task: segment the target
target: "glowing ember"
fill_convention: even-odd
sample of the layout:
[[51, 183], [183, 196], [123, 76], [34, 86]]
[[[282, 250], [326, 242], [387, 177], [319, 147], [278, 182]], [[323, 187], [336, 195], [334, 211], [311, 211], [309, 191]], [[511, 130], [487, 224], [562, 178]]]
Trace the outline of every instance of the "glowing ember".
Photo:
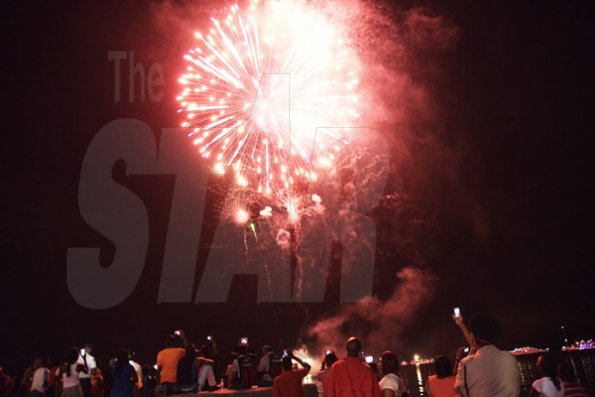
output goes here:
[[230, 6], [227, 18], [220, 20], [211, 17], [212, 28], [204, 33], [196, 33], [196, 46], [185, 56], [187, 71], [179, 80], [184, 89], [178, 98], [185, 120], [181, 126], [191, 129], [189, 134], [203, 157], [212, 159], [213, 172], [220, 174], [232, 172], [238, 186], [285, 198], [297, 182], [306, 183], [317, 178], [316, 169], [331, 169], [340, 148], [349, 141], [349, 129], [316, 127], [350, 127], [358, 124], [360, 102], [357, 95], [360, 62], [350, 47], [341, 26], [334, 23], [314, 7], [301, 2], [277, 1], [251, 5], [249, 12], [243, 13], [237, 5]]
[[235, 215], [235, 222], [240, 225], [244, 225], [245, 224], [249, 221], [250, 217], [249, 213], [246, 210], [242, 209], [238, 209]]

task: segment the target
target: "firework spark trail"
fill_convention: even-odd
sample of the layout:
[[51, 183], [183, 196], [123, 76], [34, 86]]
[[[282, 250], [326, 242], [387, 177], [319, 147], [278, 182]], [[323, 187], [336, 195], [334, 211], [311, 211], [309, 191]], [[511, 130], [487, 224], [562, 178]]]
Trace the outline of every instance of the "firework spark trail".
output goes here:
[[[213, 170], [218, 174], [233, 173], [237, 185], [284, 201], [288, 199], [295, 183], [315, 181], [322, 169], [331, 168], [338, 152], [349, 140], [348, 130], [337, 129], [333, 134], [316, 134], [316, 128], [323, 126], [356, 126], [361, 112], [358, 90], [360, 62], [341, 26], [302, 2], [280, 1], [251, 5], [249, 11], [243, 11], [236, 5], [230, 6], [228, 16], [221, 21], [211, 16], [212, 27], [206, 34], [196, 32], [196, 46], [184, 57], [187, 63], [187, 71], [178, 79], [184, 88], [178, 98], [184, 119], [182, 126], [190, 130], [189, 134], [203, 157], [213, 159]], [[312, 150], [316, 138], [316, 150]]]

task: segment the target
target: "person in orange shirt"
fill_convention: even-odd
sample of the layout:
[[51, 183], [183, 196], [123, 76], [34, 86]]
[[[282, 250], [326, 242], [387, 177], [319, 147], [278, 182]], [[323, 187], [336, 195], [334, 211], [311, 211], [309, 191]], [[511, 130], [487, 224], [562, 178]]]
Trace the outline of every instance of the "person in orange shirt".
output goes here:
[[[294, 356], [293, 353], [286, 351], [282, 360], [282, 373], [274, 379], [273, 386], [273, 397], [303, 397], [302, 382], [303, 378], [307, 375], [311, 367], [309, 364]], [[295, 360], [304, 368], [296, 370], [292, 370], [292, 360]]]
[[[162, 395], [169, 395], [179, 393], [179, 388], [177, 384], [177, 373], [178, 363], [180, 360], [186, 353], [184, 348], [175, 346], [177, 338], [173, 335], [169, 335], [166, 340], [166, 347], [157, 354], [157, 366], [160, 377], [160, 389]], [[184, 335], [180, 330], [180, 335], [185, 346], [187, 343]]]
[[451, 365], [449, 359], [443, 355], [435, 358], [434, 363], [436, 374], [432, 375], [428, 378], [428, 392], [430, 397], [454, 397], [457, 395], [454, 386], [456, 378], [452, 373]]
[[361, 360], [362, 345], [359, 339], [352, 337], [347, 342], [346, 348], [347, 352], [347, 357], [334, 363], [331, 368], [326, 379], [324, 392], [326, 397], [381, 397], [381, 392], [377, 380], [371, 368]]

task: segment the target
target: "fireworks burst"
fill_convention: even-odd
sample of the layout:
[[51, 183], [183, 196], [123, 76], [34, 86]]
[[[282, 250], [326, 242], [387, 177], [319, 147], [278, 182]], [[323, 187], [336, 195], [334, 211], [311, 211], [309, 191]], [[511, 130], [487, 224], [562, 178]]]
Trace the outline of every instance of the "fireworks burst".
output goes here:
[[195, 32], [196, 44], [185, 56], [187, 71], [179, 79], [184, 89], [178, 98], [184, 118], [183, 127], [190, 129], [189, 134], [203, 157], [211, 159], [213, 171], [219, 174], [232, 173], [237, 185], [288, 202], [294, 187], [316, 181], [325, 170], [331, 170], [340, 149], [350, 141], [349, 128], [319, 128], [324, 127], [351, 127], [357, 125], [361, 110], [357, 92], [360, 64], [357, 56], [350, 46], [343, 29], [318, 10], [301, 2], [277, 1], [251, 5], [244, 14], [237, 5], [230, 6], [228, 15], [222, 20], [211, 17], [212, 27], [205, 33]]

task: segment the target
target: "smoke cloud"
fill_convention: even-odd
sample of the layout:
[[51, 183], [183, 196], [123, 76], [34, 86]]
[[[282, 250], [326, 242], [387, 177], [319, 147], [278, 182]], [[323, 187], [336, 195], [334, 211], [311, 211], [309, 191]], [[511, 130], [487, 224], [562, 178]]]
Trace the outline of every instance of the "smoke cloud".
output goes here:
[[417, 310], [433, 296], [433, 289], [436, 281], [433, 275], [428, 271], [412, 267], [406, 267], [396, 273], [397, 280], [393, 294], [385, 302], [373, 297], [348, 305], [344, 305], [334, 314], [319, 321], [305, 330], [303, 339], [305, 344], [309, 347], [309, 351], [315, 355], [320, 355], [327, 349], [333, 349], [341, 356], [344, 350], [345, 343], [348, 337], [355, 336], [362, 340], [365, 351], [379, 353], [387, 349], [399, 351], [401, 333], [406, 328], [413, 318]]

